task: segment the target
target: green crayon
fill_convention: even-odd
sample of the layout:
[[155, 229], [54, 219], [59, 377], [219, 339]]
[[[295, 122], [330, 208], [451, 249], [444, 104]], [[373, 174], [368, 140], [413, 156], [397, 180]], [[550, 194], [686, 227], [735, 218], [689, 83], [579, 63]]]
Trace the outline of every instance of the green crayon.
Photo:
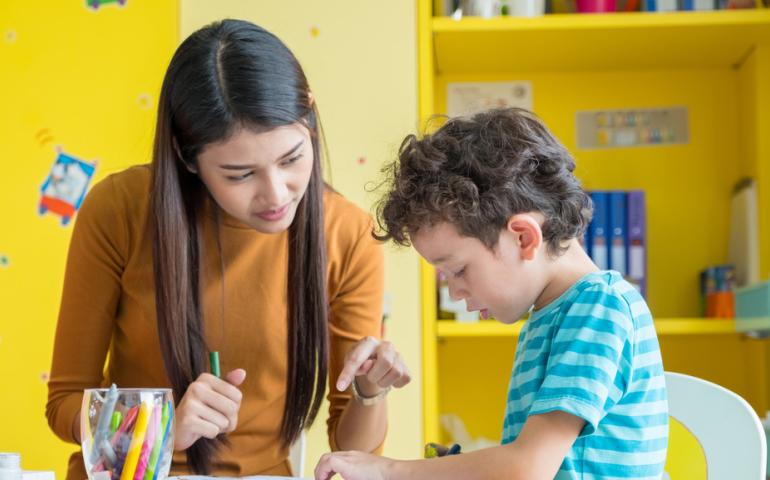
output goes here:
[[212, 351], [209, 355], [210, 359], [210, 363], [211, 373], [218, 378], [222, 377], [220, 372], [219, 351]]

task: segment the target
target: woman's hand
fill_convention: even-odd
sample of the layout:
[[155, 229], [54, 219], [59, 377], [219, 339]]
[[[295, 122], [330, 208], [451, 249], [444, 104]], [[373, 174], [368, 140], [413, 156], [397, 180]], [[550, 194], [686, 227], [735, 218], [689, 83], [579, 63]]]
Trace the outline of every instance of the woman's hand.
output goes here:
[[399, 388], [404, 386], [410, 382], [411, 375], [401, 356], [390, 342], [378, 340], [369, 336], [361, 340], [346, 354], [344, 366], [336, 385], [339, 392], [347, 389], [355, 378], [360, 392], [366, 396], [373, 396], [392, 386]]
[[236, 369], [226, 374], [223, 379], [207, 373], [203, 373], [188, 387], [175, 412], [176, 419], [175, 424], [174, 449], [180, 451], [188, 448], [201, 437], [212, 439], [222, 433], [232, 432], [237, 427], [238, 413], [241, 405], [242, 393], [237, 387], [245, 380], [246, 372], [242, 369]]
[[393, 468], [397, 462], [391, 459], [370, 454], [354, 451], [342, 452], [329, 453], [322, 456], [315, 469], [315, 480], [329, 480], [333, 478], [335, 474], [339, 474], [344, 480], [387, 480], [392, 477], [391, 473]]

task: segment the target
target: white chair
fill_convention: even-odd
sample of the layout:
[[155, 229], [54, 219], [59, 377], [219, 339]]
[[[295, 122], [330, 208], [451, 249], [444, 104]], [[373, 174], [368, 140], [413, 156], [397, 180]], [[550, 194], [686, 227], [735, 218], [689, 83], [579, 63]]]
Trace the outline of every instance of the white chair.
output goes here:
[[289, 459], [294, 477], [302, 477], [304, 473], [306, 452], [306, 432], [303, 430], [300, 435], [290, 448]]
[[751, 480], [765, 480], [767, 451], [765, 434], [762, 424], [753, 409], [742, 397], [718, 385], [696, 377], [678, 373], [665, 372], [668, 393], [669, 415], [674, 418], [690, 431], [701, 446], [705, 455], [707, 467], [707, 479], [712, 480], [732, 479]]

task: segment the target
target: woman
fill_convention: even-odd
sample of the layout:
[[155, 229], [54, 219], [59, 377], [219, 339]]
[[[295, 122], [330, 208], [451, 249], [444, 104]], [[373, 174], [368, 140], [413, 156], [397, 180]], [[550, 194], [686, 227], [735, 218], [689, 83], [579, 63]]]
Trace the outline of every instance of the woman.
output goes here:
[[[219, 475], [289, 474], [288, 447], [314, 419], [321, 403], [327, 376], [331, 385], [328, 430], [331, 449], [376, 451], [384, 439], [387, 420], [383, 398], [391, 386], [401, 387], [410, 381], [410, 373], [391, 344], [379, 341], [383, 280], [382, 248], [372, 239], [370, 217], [322, 183], [317, 109], [302, 69], [285, 44], [265, 30], [245, 21], [225, 20], [200, 29], [183, 42], [172, 59], [161, 90], [152, 165], [135, 167], [111, 176], [94, 187], [81, 208], [71, 241], [53, 360], [46, 417], [55, 433], [65, 440], [79, 443], [79, 410], [83, 389], [114, 382], [120, 386], [172, 386], [177, 402], [173, 475], [190, 472]], [[222, 353], [223, 379], [208, 374], [208, 351]], [[80, 453], [71, 457], [68, 479], [82, 479], [85, 474]]]

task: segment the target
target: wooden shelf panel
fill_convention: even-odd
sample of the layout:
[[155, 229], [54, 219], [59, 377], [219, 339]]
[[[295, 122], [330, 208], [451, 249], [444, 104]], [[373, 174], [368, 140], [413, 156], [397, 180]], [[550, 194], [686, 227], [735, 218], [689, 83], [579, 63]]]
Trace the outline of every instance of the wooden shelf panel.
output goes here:
[[640, 12], [601, 14], [554, 14], [531, 18], [505, 17], [490, 18], [467, 17], [458, 21], [447, 17], [434, 17], [431, 22], [437, 74], [499, 72], [625, 70], [697, 68], [728, 68], [741, 63], [757, 44], [770, 44], [770, 9], [700, 12], [676, 12], [661, 14]]
[[[719, 335], [739, 333], [735, 320], [729, 319], [685, 318], [663, 318], [655, 320], [657, 335]], [[438, 320], [437, 325], [437, 337], [514, 337], [518, 335], [524, 322], [519, 321], [512, 325], [508, 325], [493, 321], [482, 321], [470, 323], [458, 322], [451, 320]]]

